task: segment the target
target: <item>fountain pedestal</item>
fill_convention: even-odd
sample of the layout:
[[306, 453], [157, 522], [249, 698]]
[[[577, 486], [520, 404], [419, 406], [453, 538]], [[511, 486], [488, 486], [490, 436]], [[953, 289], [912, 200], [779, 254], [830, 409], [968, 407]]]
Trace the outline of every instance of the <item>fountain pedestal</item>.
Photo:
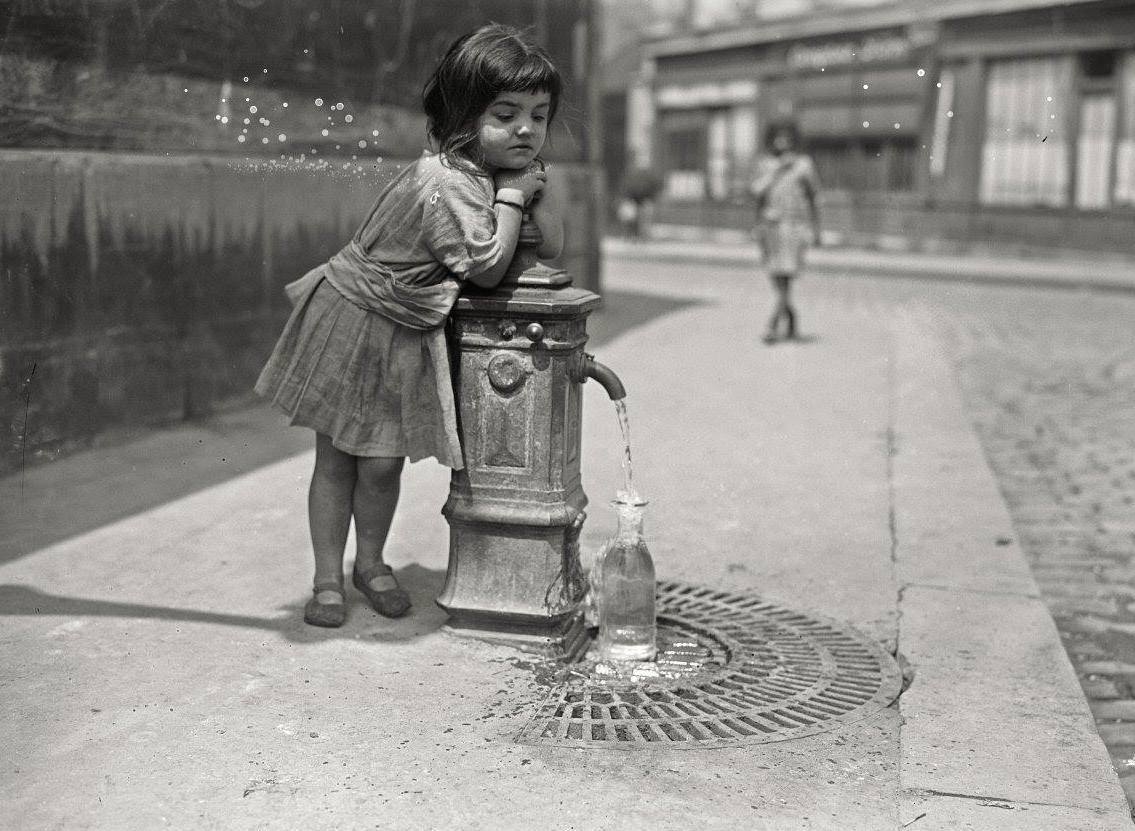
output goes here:
[[601, 303], [598, 294], [572, 287], [567, 273], [536, 263], [539, 229], [527, 222], [522, 228], [518, 252], [505, 278], [494, 290], [467, 289], [457, 302], [449, 325], [459, 423], [466, 467], [452, 473], [449, 497], [443, 510], [450, 527], [449, 562], [445, 585], [436, 603], [449, 614], [448, 631], [513, 645], [548, 656], [574, 656], [586, 645], [580, 604], [587, 589], [577, 547], [587, 501], [580, 482], [582, 384], [595, 365], [584, 352], [587, 316]]

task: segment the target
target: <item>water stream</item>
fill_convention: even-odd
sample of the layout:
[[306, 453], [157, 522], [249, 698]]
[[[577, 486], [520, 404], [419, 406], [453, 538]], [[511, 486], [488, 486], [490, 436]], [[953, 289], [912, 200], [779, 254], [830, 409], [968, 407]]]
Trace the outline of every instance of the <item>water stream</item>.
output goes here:
[[641, 498], [633, 486], [633, 468], [631, 448], [629, 420], [626, 407], [625, 399], [621, 399], [614, 402], [624, 445], [622, 464], [624, 475], [624, 490], [617, 492], [617, 501], [633, 504], [640, 502]]

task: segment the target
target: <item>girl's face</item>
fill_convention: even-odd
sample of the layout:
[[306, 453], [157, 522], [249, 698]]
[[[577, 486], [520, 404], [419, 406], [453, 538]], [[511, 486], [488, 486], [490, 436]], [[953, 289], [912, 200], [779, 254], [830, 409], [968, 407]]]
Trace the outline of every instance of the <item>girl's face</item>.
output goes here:
[[794, 143], [792, 134], [786, 131], [780, 131], [774, 134], [772, 141], [772, 149], [775, 154], [783, 154], [793, 151], [794, 147]]
[[478, 139], [486, 166], [491, 169], [523, 169], [531, 163], [542, 149], [547, 135], [548, 117], [551, 101], [550, 93], [546, 92], [505, 92], [498, 95], [486, 109], [477, 122]]

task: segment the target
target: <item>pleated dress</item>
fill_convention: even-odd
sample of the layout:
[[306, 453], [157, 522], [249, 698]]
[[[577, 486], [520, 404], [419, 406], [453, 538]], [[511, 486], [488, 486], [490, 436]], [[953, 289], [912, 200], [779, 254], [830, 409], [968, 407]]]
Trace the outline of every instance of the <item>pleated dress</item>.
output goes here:
[[254, 389], [288, 417], [289, 423], [328, 435], [334, 447], [358, 457], [405, 457], [412, 461], [432, 457], [455, 470], [463, 466], [444, 325], [463, 281], [494, 266], [502, 257], [493, 209], [494, 190], [492, 177], [449, 162], [438, 154], [427, 153], [404, 169], [378, 197], [353, 239], [339, 253], [285, 288], [295, 307]]

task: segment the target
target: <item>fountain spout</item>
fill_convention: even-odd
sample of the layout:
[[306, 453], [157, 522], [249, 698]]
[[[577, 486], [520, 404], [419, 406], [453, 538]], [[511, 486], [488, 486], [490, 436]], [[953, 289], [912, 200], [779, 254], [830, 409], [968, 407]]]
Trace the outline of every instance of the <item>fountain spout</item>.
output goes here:
[[605, 390], [612, 401], [619, 401], [626, 397], [626, 391], [620, 379], [612, 370], [596, 360], [591, 354], [583, 353], [581, 366], [577, 380], [581, 382], [589, 378], [595, 379]]

